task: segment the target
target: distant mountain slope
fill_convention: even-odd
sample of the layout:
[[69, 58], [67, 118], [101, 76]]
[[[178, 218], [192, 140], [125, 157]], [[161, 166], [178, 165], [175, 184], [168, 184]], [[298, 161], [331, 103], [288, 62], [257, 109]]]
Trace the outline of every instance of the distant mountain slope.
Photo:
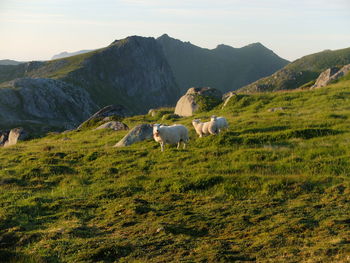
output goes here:
[[258, 42], [241, 48], [235, 48], [224, 45], [220, 45], [216, 48], [211, 50], [198, 47], [188, 42], [184, 42], [170, 37], [165, 34], [160, 37], [157, 40], [162, 46], [176, 79], [182, 93], [184, 93], [189, 87], [196, 86], [208, 86], [219, 89], [224, 92], [237, 89], [262, 77], [267, 76], [286, 65], [288, 61], [281, 58]]
[[79, 50], [81, 51], [71, 52], [67, 52], [65, 51], [55, 55], [52, 58], [52, 60], [57, 59], [69, 57], [81, 54], [87, 53], [92, 51], [94, 50]]
[[23, 63], [23, 62], [16, 61], [7, 59], [3, 59], [5, 60], [0, 60], [0, 65], [17, 65]]
[[[45, 91], [50, 94], [46, 99], [32, 100], [28, 102], [38, 109], [45, 109], [51, 112], [50, 116], [56, 116], [57, 120], [70, 114], [63, 113], [65, 109], [58, 107], [48, 107], [36, 104], [44, 103], [56, 105], [53, 99], [56, 93], [62, 90], [56, 85], [81, 89], [81, 93], [86, 93], [90, 99], [89, 103], [90, 115], [95, 110], [110, 104], [121, 104], [134, 114], [145, 113], [150, 108], [168, 105], [174, 105], [180, 94], [171, 70], [168, 64], [161, 47], [154, 38], [147, 38], [134, 36], [121, 40], [114, 41], [109, 47], [67, 58], [44, 62], [32, 62], [21, 64], [17, 66], [0, 66], [0, 83], [3, 82], [0, 88], [2, 95], [5, 99], [0, 104], [0, 109], [4, 104], [7, 96], [13, 95], [12, 90], [25, 88], [30, 94], [30, 89], [34, 94], [39, 86], [50, 86], [54, 88]], [[12, 110], [22, 113], [12, 117], [19, 120], [22, 115], [27, 120], [33, 120], [45, 123], [47, 117], [33, 114], [23, 105], [25, 101], [20, 101], [18, 106]], [[78, 121], [87, 116], [86, 112], [74, 118], [67, 118], [71, 125], [77, 125]], [[11, 81], [17, 78], [26, 78], [24, 85], [14, 86]], [[58, 80], [47, 85], [45, 81], [39, 83], [29, 80], [34, 78]], [[76, 104], [82, 108], [86, 107], [86, 100], [75, 100]], [[73, 110], [69, 113], [79, 115], [79, 111]], [[44, 93], [39, 96], [44, 99]]]
[[345, 49], [342, 49], [333, 51], [329, 50], [305, 56], [289, 64], [269, 77], [263, 78], [240, 89], [241, 92], [258, 92], [271, 91], [295, 89], [311, 81], [314, 81], [318, 77], [320, 73], [330, 67], [346, 65], [350, 63], [350, 47]]

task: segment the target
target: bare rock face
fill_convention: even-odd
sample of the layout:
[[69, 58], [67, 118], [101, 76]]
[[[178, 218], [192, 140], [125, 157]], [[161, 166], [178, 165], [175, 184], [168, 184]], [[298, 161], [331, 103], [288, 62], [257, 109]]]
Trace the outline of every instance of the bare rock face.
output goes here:
[[15, 129], [11, 129], [11, 131], [9, 133], [7, 141], [4, 143], [4, 147], [6, 147], [14, 145], [20, 140], [24, 140], [28, 135], [24, 130], [23, 128], [13, 128]]
[[226, 93], [222, 96], [222, 101], [223, 99], [224, 103], [222, 107], [223, 108], [228, 104], [232, 97], [234, 97], [238, 95], [235, 92], [231, 91]]
[[19, 122], [22, 125], [33, 123], [49, 126], [50, 125], [68, 128], [72, 128], [78, 123], [87, 118], [98, 106], [91, 100], [90, 96], [85, 90], [63, 81], [43, 78], [21, 78], [2, 84], [0, 90], [0, 123], [10, 126], [17, 126]]
[[99, 110], [91, 116], [85, 121], [78, 126], [77, 129], [78, 129], [82, 128], [85, 124], [95, 119], [101, 119], [111, 117], [111, 116], [124, 117], [130, 116], [130, 113], [124, 106], [120, 105], [109, 105]]
[[151, 139], [153, 136], [153, 126], [150, 124], [142, 124], [135, 127], [126, 135], [116, 144], [115, 143], [114, 147], [122, 147], [130, 145], [136, 142], [142, 141], [144, 140]]
[[3, 146], [8, 139], [9, 131], [0, 131], [0, 147]]
[[320, 74], [315, 83], [313, 87], [314, 88], [318, 88], [326, 86], [332, 79], [332, 75], [334, 75], [337, 71], [338, 73], [339, 68], [335, 67], [331, 67], [333, 68], [329, 68]]
[[105, 123], [96, 128], [96, 130], [105, 129], [111, 129], [115, 131], [123, 130], [127, 130], [130, 128], [127, 125], [121, 122], [115, 121], [111, 121], [106, 123]]
[[340, 69], [337, 67], [333, 67], [326, 70], [320, 74], [315, 83], [312, 87], [312, 89], [316, 88], [320, 88], [325, 86], [329, 84], [330, 82], [338, 79], [350, 72], [350, 64], [344, 66]]
[[186, 94], [179, 99], [176, 105], [175, 111], [174, 113], [180, 116], [191, 116], [200, 109], [203, 103], [206, 104], [206, 101], [209, 102], [208, 105], [210, 108], [210, 104], [217, 104], [221, 102], [222, 93], [219, 90], [208, 87], [191, 87], [186, 93]]
[[350, 64], [346, 64], [348, 65], [343, 66], [339, 71], [335, 73], [332, 77], [334, 80], [338, 79], [346, 75], [350, 72]]

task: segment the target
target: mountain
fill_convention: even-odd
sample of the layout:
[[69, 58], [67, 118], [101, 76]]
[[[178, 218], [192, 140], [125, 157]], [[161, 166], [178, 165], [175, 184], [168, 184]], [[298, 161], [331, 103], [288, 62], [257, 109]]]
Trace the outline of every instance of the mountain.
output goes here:
[[63, 58], [69, 57], [81, 54], [87, 53], [92, 51], [94, 50], [79, 50], [81, 51], [71, 52], [67, 52], [65, 51], [55, 55], [51, 58], [53, 60]]
[[157, 39], [163, 48], [166, 57], [173, 71], [176, 80], [182, 93], [186, 93], [187, 89], [193, 86], [209, 86], [220, 90], [224, 92], [237, 89], [258, 79], [267, 76], [280, 69], [289, 62], [281, 58], [272, 51], [263, 46], [261, 43], [256, 43], [240, 48], [235, 48], [225, 45], [219, 45], [213, 50], [198, 47], [188, 42], [184, 42], [170, 37], [165, 34]]
[[[261, 44], [256, 43], [240, 48], [221, 45], [212, 50], [202, 48], [172, 38], [167, 35], [163, 35], [157, 39], [134, 36], [115, 41], [107, 47], [68, 57], [46, 61], [33, 61], [16, 65], [0, 65], [0, 113], [1, 127], [24, 124], [49, 125], [53, 127], [73, 128], [95, 111], [110, 104], [120, 104], [133, 114], [143, 114], [151, 108], [156, 108], [162, 106], [173, 106], [181, 95], [191, 86], [208, 86], [219, 89], [223, 92], [237, 88], [270, 74], [287, 64], [286, 60], [282, 59]], [[68, 106], [71, 95], [72, 106]]]
[[[18, 123], [23, 122], [38, 122], [44, 124], [52, 123], [56, 125], [58, 120], [67, 119], [63, 127], [72, 127], [76, 125], [89, 114], [102, 107], [112, 104], [121, 104], [134, 114], [146, 113], [149, 109], [167, 105], [174, 105], [180, 94], [171, 70], [164, 55], [162, 48], [154, 38], [148, 38], [134, 36], [121, 40], [114, 41], [109, 47], [67, 58], [43, 62], [29, 62], [14, 66], [0, 66], [0, 113], [0, 119]], [[69, 97], [73, 94], [77, 94], [71, 98], [72, 106], [68, 106]], [[82, 109], [77, 112], [77, 107]]]
[[0, 65], [17, 65], [22, 63], [24, 62], [13, 61], [15, 60], [3, 59], [5, 60], [0, 60]]
[[350, 63], [350, 47], [345, 49], [335, 50], [334, 51], [328, 50], [302, 57], [284, 67], [270, 76], [260, 79], [238, 90], [241, 92], [260, 92], [295, 89], [305, 85], [312, 85], [319, 75], [322, 72], [328, 68], [345, 65]]

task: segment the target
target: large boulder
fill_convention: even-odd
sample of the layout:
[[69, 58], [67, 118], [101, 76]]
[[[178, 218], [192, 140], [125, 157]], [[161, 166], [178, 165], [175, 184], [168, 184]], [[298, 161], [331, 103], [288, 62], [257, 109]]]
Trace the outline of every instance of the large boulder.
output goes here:
[[25, 126], [34, 129], [38, 132], [38, 127], [43, 130], [48, 129], [70, 129], [75, 127], [80, 123], [87, 118], [97, 109], [97, 105], [93, 102], [89, 94], [86, 90], [74, 85], [61, 80], [44, 78], [20, 78], [7, 82], [0, 83], [0, 127]]
[[340, 69], [337, 67], [335, 67], [329, 68], [320, 74], [315, 83], [312, 87], [313, 89], [316, 88], [320, 88], [330, 84], [330, 82], [338, 79], [350, 72], [350, 64], [344, 66]]
[[78, 126], [77, 129], [80, 129], [90, 122], [94, 120], [101, 120], [108, 117], [115, 116], [122, 118], [129, 116], [130, 116], [130, 113], [124, 106], [120, 105], [110, 105], [101, 109], [95, 113], [91, 116], [85, 121]]
[[222, 96], [222, 101], [223, 99], [224, 103], [222, 107], [223, 108], [228, 104], [232, 97], [236, 97], [237, 95], [238, 94], [233, 91], [230, 91], [226, 93]]
[[122, 147], [130, 145], [136, 142], [142, 141], [147, 139], [151, 139], [153, 136], [153, 126], [150, 124], [140, 124], [132, 129], [129, 133], [124, 136], [118, 143], [113, 146], [116, 147]]
[[8, 139], [9, 131], [0, 131], [0, 147], [3, 146]]
[[217, 105], [222, 102], [222, 93], [218, 90], [213, 88], [207, 87], [191, 87], [186, 93], [186, 94], [179, 99], [176, 105], [175, 111], [174, 113], [180, 116], [192, 116], [195, 112], [202, 111], [206, 111], [211, 109]]
[[332, 80], [335, 80], [340, 78], [346, 75], [350, 72], [350, 64], [346, 64], [348, 65], [343, 66], [340, 70], [333, 75], [332, 76]]
[[6, 147], [14, 145], [20, 140], [22, 140], [26, 139], [28, 135], [23, 128], [13, 128], [15, 129], [11, 129], [10, 133], [9, 131], [8, 140], [4, 143], [4, 147]]
[[106, 123], [105, 123], [96, 128], [96, 130], [103, 129], [111, 129], [115, 131], [123, 130], [127, 130], [130, 128], [127, 125], [121, 122], [115, 121], [111, 121]]

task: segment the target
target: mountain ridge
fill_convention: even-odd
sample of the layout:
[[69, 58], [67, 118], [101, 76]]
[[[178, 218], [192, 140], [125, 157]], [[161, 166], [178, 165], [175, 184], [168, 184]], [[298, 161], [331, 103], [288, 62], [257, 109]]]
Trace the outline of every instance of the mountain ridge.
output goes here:
[[328, 68], [350, 64], [350, 48], [343, 48], [345, 49], [331, 50], [327, 50], [304, 56], [296, 60], [269, 76], [260, 79], [239, 89], [238, 92], [262, 92], [283, 90], [296, 89], [310, 82], [315, 81], [319, 74]]
[[[86, 53], [66, 58], [43, 62], [32, 62], [26, 63], [16, 66], [6, 66], [0, 67], [0, 82], [2, 87], [0, 91], [3, 95], [11, 93], [13, 89], [19, 89], [13, 85], [12, 80], [24, 78], [39, 79], [50, 79], [57, 80], [81, 89], [88, 93], [93, 103], [97, 107], [91, 107], [96, 110], [110, 104], [121, 104], [134, 114], [146, 113], [149, 108], [175, 104], [177, 98], [180, 94], [178, 90], [171, 70], [164, 56], [162, 49], [155, 39], [139, 37], [134, 36], [121, 40], [115, 41], [107, 47]], [[26, 86], [30, 82], [20, 82], [26, 84], [19, 88], [36, 88], [32, 85]], [[44, 103], [44, 97], [37, 101]], [[48, 120], [41, 119], [44, 125]], [[4, 107], [9, 108], [3, 103], [0, 107]], [[77, 125], [80, 123], [75, 122], [70, 125]], [[32, 119], [39, 120], [34, 115]], [[91, 109], [91, 114], [94, 113]]]
[[237, 89], [257, 79], [271, 74], [284, 66], [289, 62], [279, 57], [272, 51], [265, 47], [259, 42], [250, 44], [241, 48], [236, 48], [222, 44], [213, 49], [202, 48], [188, 42], [184, 42], [178, 39], [171, 38], [166, 33], [156, 39], [162, 46], [180, 89], [183, 93], [189, 88], [193, 86], [209, 86], [220, 90], [224, 92]]

